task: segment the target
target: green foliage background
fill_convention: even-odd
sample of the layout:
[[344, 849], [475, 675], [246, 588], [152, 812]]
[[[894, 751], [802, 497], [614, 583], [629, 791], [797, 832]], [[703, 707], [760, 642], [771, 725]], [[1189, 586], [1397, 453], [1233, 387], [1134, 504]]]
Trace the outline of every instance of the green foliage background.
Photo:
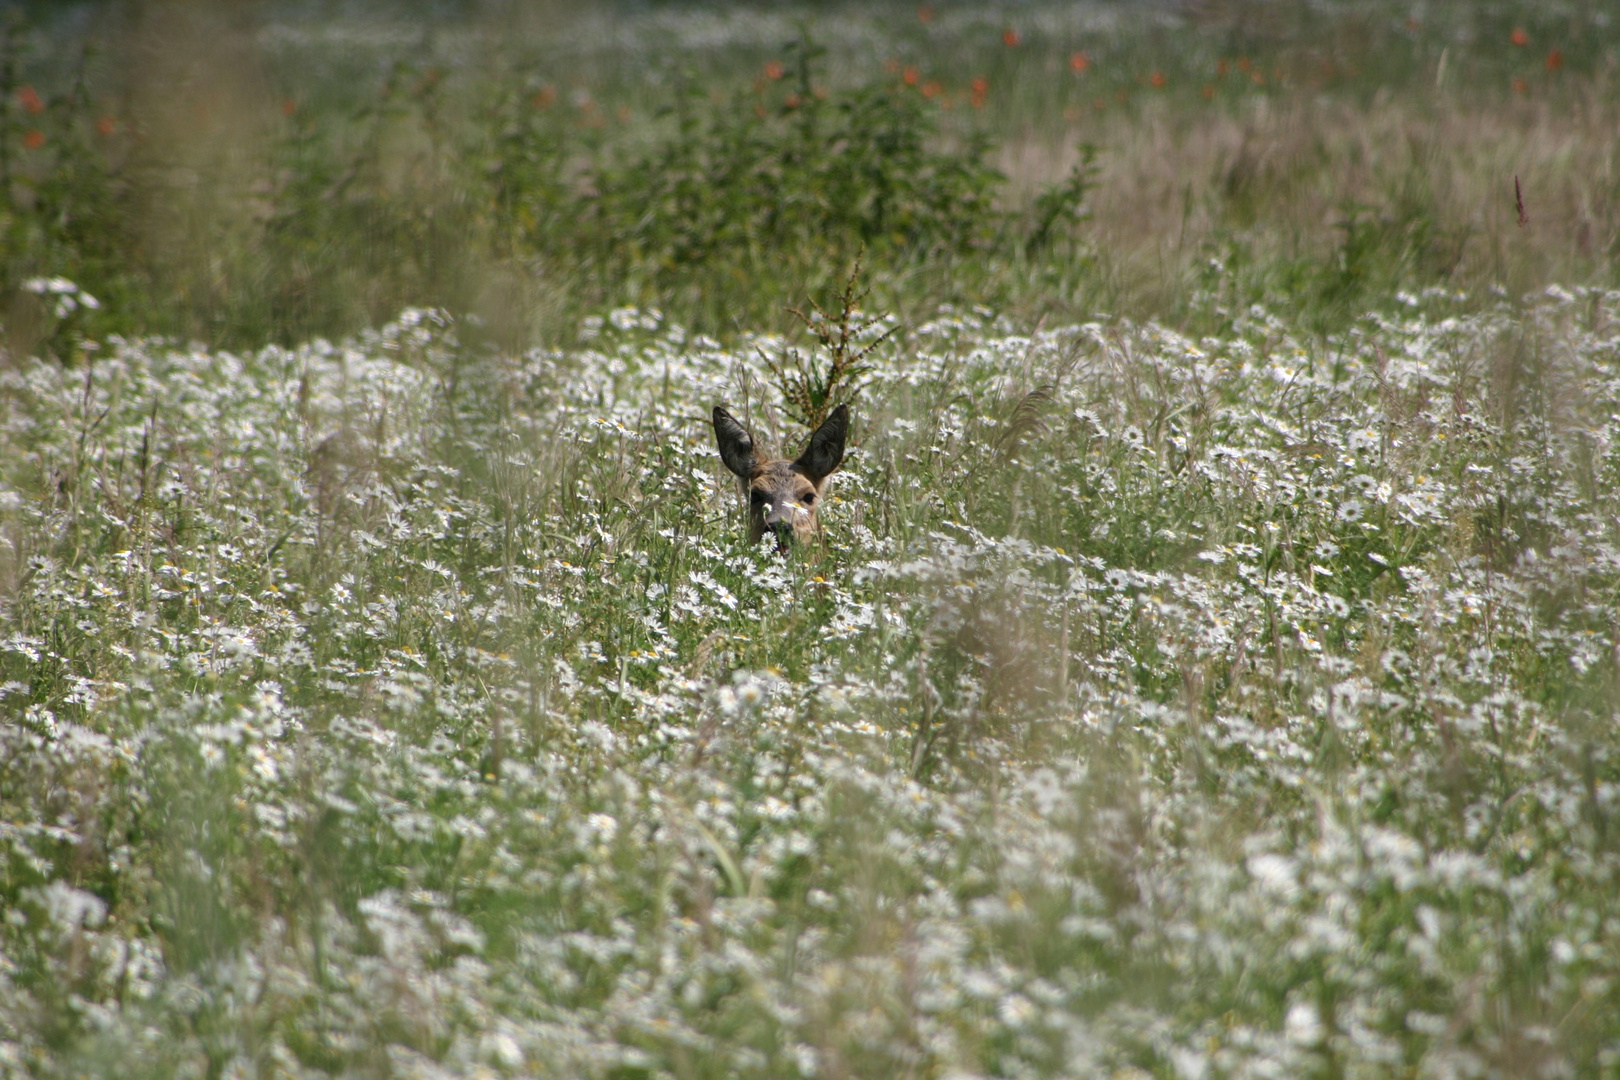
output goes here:
[[[9, 284], [61, 275], [109, 302], [89, 324], [98, 332], [155, 332], [240, 344], [339, 336], [383, 322], [409, 303], [476, 312], [507, 346], [568, 339], [582, 314], [618, 303], [660, 306], [693, 330], [727, 335], [744, 325], [780, 326], [784, 307], [831, 287], [864, 244], [880, 301], [891, 310], [926, 312], [940, 301], [1078, 318], [1098, 310], [1184, 322], [1210, 265], [1220, 264], [1232, 308], [1261, 299], [1329, 329], [1404, 288], [1508, 289], [1609, 280], [1614, 232], [1612, 37], [1602, 5], [1467, 4], [1416, 13], [1393, 5], [1226, 5], [1148, 12], [1127, 4], [997, 9], [962, 5], [821, 7], [492, 5], [474, 10], [378, 6], [360, 14], [288, 4], [154, 1], [10, 15], [0, 110], [0, 154], [8, 189], [0, 261]], [[22, 352], [54, 333], [51, 322], [13, 294], [12, 334]], [[1525, 182], [1530, 225], [1518, 226], [1513, 177]]]

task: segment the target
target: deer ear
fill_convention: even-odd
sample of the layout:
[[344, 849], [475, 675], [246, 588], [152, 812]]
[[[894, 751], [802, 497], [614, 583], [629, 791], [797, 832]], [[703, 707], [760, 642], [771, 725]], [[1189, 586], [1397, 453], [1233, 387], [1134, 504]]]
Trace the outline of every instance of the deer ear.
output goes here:
[[847, 403], [838, 406], [814, 433], [804, 451], [794, 463], [795, 468], [816, 484], [839, 467], [843, 459], [849, 421], [849, 411]]
[[744, 479], [750, 477], [756, 466], [756, 458], [751, 438], [745, 428], [724, 408], [717, 405], [713, 411], [713, 423], [719, 453], [722, 461], [731, 472]]

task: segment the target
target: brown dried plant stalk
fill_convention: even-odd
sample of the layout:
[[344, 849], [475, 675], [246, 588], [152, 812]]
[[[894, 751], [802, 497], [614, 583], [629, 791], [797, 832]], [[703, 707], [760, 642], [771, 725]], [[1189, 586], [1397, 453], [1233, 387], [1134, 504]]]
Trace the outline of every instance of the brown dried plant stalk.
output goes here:
[[893, 326], [861, 346], [860, 341], [867, 332], [884, 321], [885, 315], [860, 316], [860, 307], [870, 290], [857, 289], [862, 255], [858, 255], [839, 300], [839, 313], [834, 319], [811, 299], [812, 316], [797, 308], [788, 308], [817, 338], [828, 359], [824, 365], [813, 348], [807, 355], [792, 347], [776, 358], [757, 350], [774, 377], [789, 413], [798, 421], [815, 431], [839, 404], [851, 401], [859, 392], [872, 368], [863, 361], [899, 329]]

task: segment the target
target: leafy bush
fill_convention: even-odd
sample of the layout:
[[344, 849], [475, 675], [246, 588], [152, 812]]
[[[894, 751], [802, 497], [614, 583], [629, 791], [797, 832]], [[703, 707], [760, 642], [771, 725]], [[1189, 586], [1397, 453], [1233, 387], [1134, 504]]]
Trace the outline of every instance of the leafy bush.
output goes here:
[[[1008, 225], [996, 202], [1002, 179], [985, 160], [991, 143], [981, 133], [943, 137], [924, 98], [889, 80], [848, 89], [826, 90], [811, 67], [819, 51], [803, 39], [789, 50], [798, 60], [796, 81], [766, 81], [717, 105], [704, 87], [689, 83], [664, 121], [643, 139], [621, 144], [598, 140], [536, 107], [536, 94], [499, 92], [476, 113], [478, 124], [453, 130], [442, 116], [443, 75], [396, 64], [380, 96], [334, 117], [296, 108], [269, 149], [271, 179], [258, 183], [220, 245], [211, 238], [207, 270], [143, 249], [129, 161], [88, 146], [89, 103], [75, 98], [53, 105], [52, 158], [35, 162], [35, 213], [13, 215], [6, 262], [68, 275], [92, 293], [104, 287], [121, 300], [155, 286], [174, 296], [149, 308], [154, 326], [253, 339], [331, 333], [381, 320], [399, 299], [472, 308], [492, 264], [560, 283], [579, 302], [594, 304], [630, 299], [677, 306], [701, 329], [730, 331], [739, 317], [762, 315], [827, 283], [863, 247], [895, 274], [907, 265], [983, 255], [995, 249]], [[405, 177], [383, 149], [403, 128], [415, 132]], [[148, 306], [125, 302], [118, 309], [127, 315]]]
[[716, 106], [703, 86], [687, 86], [670, 114], [675, 131], [642, 144], [605, 148], [569, 185], [557, 182], [568, 156], [555, 125], [509, 126], [496, 142], [501, 235], [515, 237], [515, 250], [593, 284], [599, 301], [625, 296], [650, 304], [675, 301], [707, 327], [721, 327], [806, 287], [821, 287], [857, 250], [866, 249], [892, 272], [901, 264], [985, 252], [997, 244], [1004, 222], [994, 202], [1002, 179], [985, 161], [990, 144], [983, 134], [942, 142], [926, 99], [889, 82], [830, 92], [816, 78], [811, 61], [821, 51], [802, 39], [789, 50], [798, 61], [796, 79], [765, 79]]

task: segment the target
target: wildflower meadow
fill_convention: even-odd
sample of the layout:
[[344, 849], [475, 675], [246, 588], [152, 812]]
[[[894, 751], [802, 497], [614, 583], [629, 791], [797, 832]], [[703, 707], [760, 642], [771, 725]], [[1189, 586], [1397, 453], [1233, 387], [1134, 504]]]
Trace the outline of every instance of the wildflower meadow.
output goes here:
[[[640, 6], [545, 19], [401, 8], [393, 19], [270, 4], [223, 27], [236, 78], [175, 106], [148, 98], [171, 57], [98, 51], [108, 18], [135, 37], [221, 16], [156, 2], [66, 23], [31, 8], [4, 25], [5, 353], [0, 359], [0, 1077], [1092, 1078], [1599, 1077], [1620, 1075], [1620, 291], [1613, 271], [1612, 148], [1576, 136], [1614, 126], [1617, 37], [1601, 6], [1118, 5]], [[850, 403], [853, 429], [810, 544], [749, 543], [738, 482], [717, 457], [711, 409], [721, 403], [789, 458], [833, 398]], [[198, 101], [253, 131], [238, 142], [187, 142], [164, 118], [214, 132]], [[44, 61], [86, 55], [77, 83]], [[194, 155], [159, 171], [156, 146]]]

